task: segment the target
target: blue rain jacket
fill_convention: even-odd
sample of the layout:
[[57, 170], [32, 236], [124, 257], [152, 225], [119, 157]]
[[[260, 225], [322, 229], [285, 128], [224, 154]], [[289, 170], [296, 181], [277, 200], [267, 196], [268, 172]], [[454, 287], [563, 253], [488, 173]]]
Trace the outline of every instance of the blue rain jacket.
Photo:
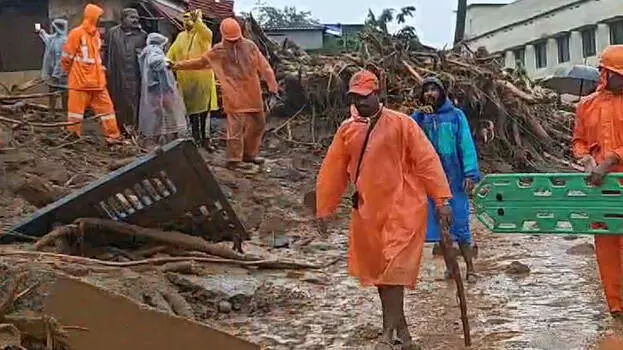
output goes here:
[[[450, 230], [454, 240], [460, 243], [472, 244], [469, 222], [470, 216], [469, 198], [465, 191], [463, 183], [466, 178], [471, 178], [476, 182], [480, 181], [481, 175], [479, 170], [476, 149], [466, 117], [462, 111], [454, 106], [450, 100], [447, 100], [435, 114], [414, 113], [412, 117], [424, 131], [438, 153], [449, 183], [453, 198], [450, 202], [453, 215], [453, 220]], [[426, 242], [437, 242], [441, 240], [440, 228], [433, 203], [429, 199], [429, 209]]]

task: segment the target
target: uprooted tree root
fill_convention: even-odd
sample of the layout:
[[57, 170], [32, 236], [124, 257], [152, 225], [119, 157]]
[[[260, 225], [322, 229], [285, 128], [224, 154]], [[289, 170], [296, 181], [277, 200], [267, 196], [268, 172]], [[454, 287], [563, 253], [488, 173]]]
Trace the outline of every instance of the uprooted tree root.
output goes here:
[[[345, 96], [349, 80], [353, 73], [363, 68], [376, 72], [381, 81], [382, 96], [388, 106], [409, 114], [417, 107], [422, 78], [434, 75], [443, 81], [448, 90], [448, 94], [467, 115], [473, 134], [478, 144], [480, 156], [488, 163], [509, 164], [512, 171], [548, 171], [553, 168], [569, 168], [565, 161], [572, 160], [569, 144], [573, 127], [573, 106], [563, 104], [555, 93], [532, 84], [522, 72], [503, 71], [503, 57], [489, 55], [485, 52], [472, 53], [467, 47], [458, 50], [433, 52], [416, 42], [368, 28], [360, 35], [361, 49], [357, 52], [329, 55], [308, 54], [289, 43], [284, 46], [279, 46], [268, 39], [254, 19], [250, 18], [245, 26], [249, 37], [253, 39], [276, 67], [279, 75], [299, 76], [306, 96], [306, 114], [297, 118], [297, 122], [310, 123], [311, 133], [298, 135], [300, 144], [306, 144], [312, 134], [312, 144], [319, 143], [327, 144], [328, 140], [318, 140], [313, 137], [320, 128], [337, 128], [349, 114], [349, 107]], [[287, 135], [288, 140], [293, 141], [291, 135]]]
[[67, 328], [62, 326], [58, 321], [51, 317], [44, 315], [39, 315], [35, 316], [10, 314], [16, 301], [22, 296], [26, 294], [32, 288], [26, 288], [20, 292], [20, 288], [25, 284], [26, 278], [26, 274], [21, 274], [10, 281], [5, 294], [0, 301], [0, 348], [6, 348], [29, 349], [33, 348], [54, 350], [59, 349], [69, 349], [67, 341], [68, 337]]

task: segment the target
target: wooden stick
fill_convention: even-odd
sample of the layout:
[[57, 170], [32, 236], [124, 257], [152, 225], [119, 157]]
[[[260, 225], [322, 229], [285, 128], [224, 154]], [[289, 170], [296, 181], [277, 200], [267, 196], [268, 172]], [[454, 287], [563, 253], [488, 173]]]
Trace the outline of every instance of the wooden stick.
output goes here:
[[19, 95], [9, 95], [11, 96], [4, 95], [0, 95], [0, 101], [11, 101], [20, 100], [31, 99], [35, 99], [53, 96], [59, 96], [62, 94], [59, 92], [54, 92], [50, 93], [38, 93]]
[[271, 130], [272, 133], [276, 133], [277, 132], [283, 128], [289, 125], [289, 123], [298, 117], [303, 111], [307, 105], [305, 104], [293, 115], [289, 118], [283, 123], [279, 126], [273, 130]]
[[22, 125], [29, 125], [35, 127], [48, 128], [65, 127], [80, 124], [84, 121], [68, 122], [45, 123], [22, 121], [0, 116], [0, 122]]
[[421, 84], [423, 80], [422, 76], [418, 73], [417, 72], [407, 61], [403, 60], [402, 61], [402, 62], [405, 67], [413, 77], [417, 80], [419, 84]]
[[[228, 259], [216, 258], [186, 257], [173, 257], [146, 259], [142, 260], [125, 262], [115, 262], [55, 253], [24, 251], [16, 251], [11, 250], [7, 251], [0, 251], [0, 256], [24, 256], [38, 258], [50, 258], [70, 263], [85, 264], [96, 264], [104, 266], [121, 268], [138, 266], [143, 265], [159, 265], [168, 263], [179, 262], [214, 263], [218, 263], [235, 265], [243, 267], [252, 267], [268, 269], [320, 269], [326, 266], [288, 260], [272, 259], [267, 259], [251, 261], [244, 261]], [[44, 261], [42, 263], [57, 263], [53, 261], [48, 262]], [[334, 260], [326, 264], [328, 265], [334, 263]]]
[[471, 334], [467, 310], [467, 303], [464, 288], [458, 263], [452, 247], [452, 241], [448, 227], [442, 227], [442, 238], [441, 243], [443, 246], [444, 257], [449, 266], [451, 275], [452, 274], [457, 286], [457, 296], [459, 300], [464, 336], [464, 342], [467, 347], [471, 346]]

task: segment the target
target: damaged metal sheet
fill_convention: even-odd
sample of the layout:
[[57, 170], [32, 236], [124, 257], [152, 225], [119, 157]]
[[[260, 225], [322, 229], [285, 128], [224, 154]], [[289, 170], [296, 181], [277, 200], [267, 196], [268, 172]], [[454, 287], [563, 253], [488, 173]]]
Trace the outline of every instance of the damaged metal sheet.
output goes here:
[[45, 301], [43, 313], [56, 319], [60, 324], [73, 326], [74, 330], [68, 330], [69, 335], [68, 339], [69, 347], [73, 350], [97, 350], [120, 349], [145, 350], [168, 350], [177, 349], [192, 350], [215, 349], [248, 350], [260, 350], [259, 346], [229, 334], [217, 328], [178, 317], [143, 306], [124, 296], [69, 277], [59, 277]]
[[[191, 140], [177, 140], [121, 168], [36, 212], [33, 216], [11, 229], [22, 234], [39, 237], [49, 233], [55, 225], [72, 223], [76, 218], [91, 217], [105, 218], [141, 226], [177, 230], [190, 234], [204, 237], [212, 241], [233, 240], [236, 247], [240, 247], [242, 241], [248, 239], [248, 234]], [[4, 242], [10, 237], [2, 237]]]

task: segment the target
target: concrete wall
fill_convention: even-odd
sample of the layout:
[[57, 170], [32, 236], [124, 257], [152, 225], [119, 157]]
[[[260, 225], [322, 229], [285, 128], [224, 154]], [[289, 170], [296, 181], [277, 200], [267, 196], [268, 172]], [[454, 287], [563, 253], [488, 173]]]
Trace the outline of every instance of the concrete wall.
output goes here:
[[295, 42], [297, 45], [306, 50], [312, 50], [321, 49], [323, 46], [323, 30], [291, 30], [269, 31], [266, 32], [267, 36], [273, 40], [279, 43], [283, 43], [286, 37], [291, 41]]
[[501, 7], [494, 12], [485, 10], [477, 6], [470, 8], [469, 12], [476, 10], [485, 14], [484, 16], [474, 16], [472, 23], [472, 29], [469, 34], [475, 35], [479, 35], [496, 29], [500, 27], [514, 22], [543, 14], [547, 12], [573, 3], [584, 2], [595, 2], [602, 3], [604, 2], [621, 3], [617, 0], [608, 1], [592, 0], [518, 0]]
[[490, 4], [482, 5], [474, 4], [476, 5], [469, 5], [466, 17], [465, 38], [470, 37], [482, 33], [487, 18], [491, 18], [499, 12], [501, 7], [508, 6], [503, 4], [492, 5]]
[[[500, 53], [504, 55], [507, 66], [514, 67], [514, 61], [511, 51], [515, 48], [526, 47], [526, 70], [531, 77], [540, 78], [553, 74], [556, 70], [569, 65], [586, 63], [594, 66], [599, 62], [597, 57], [583, 58], [582, 39], [578, 28], [593, 26], [596, 31], [597, 53], [601, 52], [610, 42], [609, 26], [605, 21], [618, 16], [623, 16], [623, 2], [619, 0], [520, 0], [513, 3], [499, 8], [494, 12], [479, 16], [477, 12], [472, 14], [472, 26], [468, 40], [468, 45], [474, 50], [480, 47], [485, 47], [490, 53]], [[559, 33], [570, 33], [570, 50], [571, 60], [567, 63], [559, 64], [556, 43], [553, 39]], [[535, 67], [534, 50], [533, 44], [539, 41], [547, 42], [548, 50], [547, 67], [539, 69]], [[547, 12], [547, 14], [539, 17], [534, 17]]]

